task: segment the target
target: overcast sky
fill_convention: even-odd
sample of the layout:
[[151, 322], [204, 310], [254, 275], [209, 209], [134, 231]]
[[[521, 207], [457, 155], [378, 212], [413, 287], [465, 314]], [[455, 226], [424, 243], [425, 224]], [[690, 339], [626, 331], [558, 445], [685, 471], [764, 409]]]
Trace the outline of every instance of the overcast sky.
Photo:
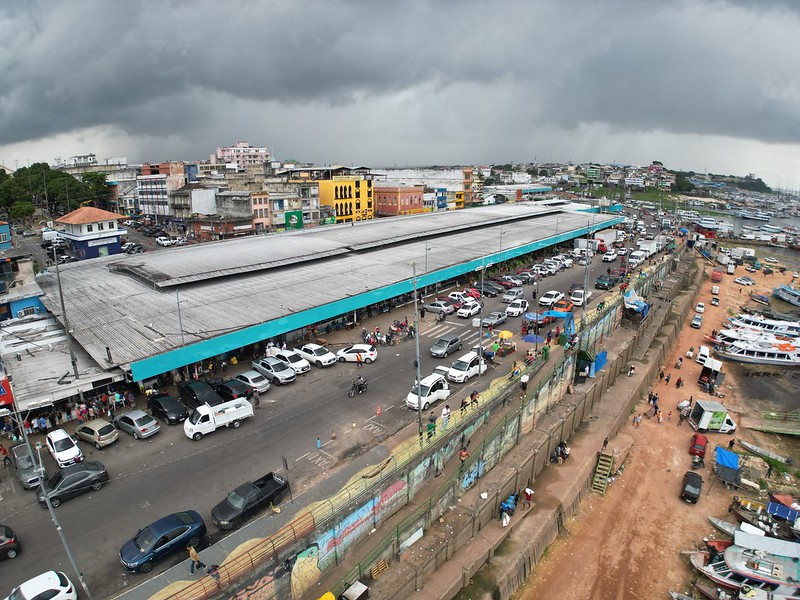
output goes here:
[[92, 152], [99, 158], [126, 156], [131, 162], [204, 159], [218, 147], [242, 140], [270, 147], [276, 157], [326, 164], [356, 164], [376, 167], [573, 160], [643, 164], [659, 159], [669, 168], [739, 174], [753, 172], [774, 186], [800, 188], [800, 0], [685, 1], [625, 0], [351, 0], [152, 1], [118, 0], [55, 2], [4, 0], [0, 8], [0, 163], [10, 167]]

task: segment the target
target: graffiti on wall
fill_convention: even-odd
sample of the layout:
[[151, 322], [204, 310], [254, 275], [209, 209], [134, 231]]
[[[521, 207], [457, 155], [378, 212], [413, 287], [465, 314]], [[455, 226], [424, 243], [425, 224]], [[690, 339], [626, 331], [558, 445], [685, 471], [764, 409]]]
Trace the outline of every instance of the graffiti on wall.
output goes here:
[[239, 590], [234, 595], [229, 596], [228, 600], [274, 600], [288, 597], [291, 592], [291, 576], [287, 576], [291, 573], [293, 567], [294, 559], [287, 561], [278, 567], [252, 581]]
[[301, 598], [303, 594], [314, 586], [321, 576], [321, 571], [319, 565], [319, 550], [317, 545], [311, 545], [298, 554], [295, 558], [291, 573], [291, 593], [293, 598]]
[[429, 479], [435, 476], [435, 465], [431, 458], [429, 457], [420, 462], [416, 467], [409, 472], [408, 477], [409, 498], [413, 498], [420, 487]]
[[479, 479], [483, 476], [487, 464], [482, 460], [478, 459], [473, 464], [468, 471], [463, 474], [461, 481], [462, 489], [466, 491]]

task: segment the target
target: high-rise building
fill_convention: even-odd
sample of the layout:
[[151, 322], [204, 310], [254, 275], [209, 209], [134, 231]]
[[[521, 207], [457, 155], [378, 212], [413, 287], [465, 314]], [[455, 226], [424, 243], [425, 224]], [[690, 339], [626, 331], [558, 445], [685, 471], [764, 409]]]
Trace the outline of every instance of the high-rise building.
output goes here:
[[235, 164], [240, 169], [267, 164], [271, 162], [271, 155], [268, 148], [264, 147], [255, 147], [246, 141], [239, 141], [235, 145], [221, 148], [217, 148], [216, 153], [211, 155], [210, 158], [212, 164]]

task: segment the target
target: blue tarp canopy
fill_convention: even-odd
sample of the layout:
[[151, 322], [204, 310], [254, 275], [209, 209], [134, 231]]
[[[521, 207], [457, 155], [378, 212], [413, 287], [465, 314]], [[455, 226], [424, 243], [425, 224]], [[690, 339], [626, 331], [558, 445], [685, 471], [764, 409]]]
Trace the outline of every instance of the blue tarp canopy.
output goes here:
[[574, 324], [574, 317], [571, 312], [565, 312], [559, 311], [550, 310], [543, 312], [543, 316], [549, 316], [557, 318], [565, 318], [565, 324], [564, 328], [566, 333], [571, 334], [575, 333]]
[[733, 469], [738, 470], [739, 466], [738, 462], [739, 458], [737, 454], [729, 451], [719, 446], [716, 446], [715, 451], [715, 456], [717, 465]]
[[626, 308], [633, 309], [646, 315], [649, 308], [648, 304], [637, 294], [635, 290], [629, 289], [624, 295], [624, 303]]
[[800, 513], [779, 503], [771, 502], [767, 506], [767, 513], [788, 522], [792, 524], [797, 520], [800, 515]]

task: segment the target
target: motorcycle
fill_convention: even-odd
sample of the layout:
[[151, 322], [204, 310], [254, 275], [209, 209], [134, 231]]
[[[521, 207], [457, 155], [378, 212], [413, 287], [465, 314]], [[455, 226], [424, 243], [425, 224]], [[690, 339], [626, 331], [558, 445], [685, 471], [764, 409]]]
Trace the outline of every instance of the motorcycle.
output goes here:
[[446, 319], [446, 314], [443, 312], [439, 312], [441, 313], [437, 313], [437, 315], [435, 318], [435, 322], [437, 323], [441, 323], [445, 321]]
[[360, 383], [355, 379], [352, 384], [351, 388], [348, 393], [348, 398], [353, 398], [357, 392], [359, 394], [366, 393], [368, 385], [366, 381]]
[[691, 466], [692, 470], [696, 470], [698, 469], [705, 468], [705, 464], [703, 458], [697, 456], [693, 456]]

